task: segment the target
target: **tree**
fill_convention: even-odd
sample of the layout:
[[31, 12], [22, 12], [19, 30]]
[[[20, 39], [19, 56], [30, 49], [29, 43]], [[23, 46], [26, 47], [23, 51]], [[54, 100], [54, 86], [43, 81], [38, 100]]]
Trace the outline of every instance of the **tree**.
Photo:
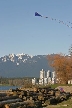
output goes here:
[[49, 62], [49, 65], [54, 68], [55, 72], [56, 72], [56, 76], [60, 84], [61, 83], [67, 83], [68, 81], [68, 80], [72, 78], [72, 56], [68, 57], [70, 56], [66, 56], [63, 54], [57, 54], [53, 55], [48, 55], [47, 58]]

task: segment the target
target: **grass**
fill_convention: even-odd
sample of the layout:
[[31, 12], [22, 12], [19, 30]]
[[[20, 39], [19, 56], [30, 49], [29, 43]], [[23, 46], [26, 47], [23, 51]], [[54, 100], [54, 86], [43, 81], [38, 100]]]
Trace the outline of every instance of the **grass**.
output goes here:
[[72, 84], [53, 84], [53, 85], [49, 85], [43, 86], [45, 85], [40, 85], [38, 86], [42, 88], [45, 87], [49, 87], [50, 86], [51, 88], [55, 88], [59, 86], [72, 86]]
[[64, 101], [56, 105], [49, 105], [45, 108], [72, 108], [72, 98], [70, 99], [69, 99], [66, 101]]
[[[72, 98], [70, 99], [66, 100], [68, 101], [64, 101], [60, 103], [59, 102], [60, 108], [72, 108]], [[68, 106], [63, 106], [63, 105], [67, 105]]]
[[72, 86], [72, 84], [55, 84], [50, 86], [53, 88], [55, 88], [59, 86]]

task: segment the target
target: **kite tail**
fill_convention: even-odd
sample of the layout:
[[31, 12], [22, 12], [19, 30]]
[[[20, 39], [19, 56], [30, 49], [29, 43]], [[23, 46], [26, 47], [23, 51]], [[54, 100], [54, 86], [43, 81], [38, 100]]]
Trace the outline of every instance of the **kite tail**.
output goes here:
[[[44, 18], [48, 18], [55, 21], [59, 23], [63, 23], [61, 24], [68, 26], [66, 27], [72, 28], [71, 26], [65, 23], [65, 22], [58, 19], [54, 19], [54, 18], [47, 16], [49, 17], [45, 16], [44, 16], [40, 14], [37, 12], [35, 12], [35, 16], [39, 16]], [[72, 24], [70, 21], [66, 21], [71, 24]]]

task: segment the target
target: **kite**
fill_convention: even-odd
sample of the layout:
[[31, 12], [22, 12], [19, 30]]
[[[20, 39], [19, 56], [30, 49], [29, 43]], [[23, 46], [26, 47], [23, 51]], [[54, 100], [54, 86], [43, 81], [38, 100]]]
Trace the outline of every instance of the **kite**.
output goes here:
[[36, 12], [35, 11], [35, 16], [40, 16], [43, 17], [41, 15]]
[[[65, 25], [70, 28], [72, 28], [72, 26], [69, 25], [63, 21], [59, 20], [60, 19], [55, 19], [48, 16], [49, 17], [45, 16], [44, 16], [40, 14], [37, 12], [35, 12], [35, 16], [43, 17], [44, 18], [48, 18], [55, 21], [59, 23], [61, 23]], [[66, 21], [70, 24], [72, 24], [70, 21]]]

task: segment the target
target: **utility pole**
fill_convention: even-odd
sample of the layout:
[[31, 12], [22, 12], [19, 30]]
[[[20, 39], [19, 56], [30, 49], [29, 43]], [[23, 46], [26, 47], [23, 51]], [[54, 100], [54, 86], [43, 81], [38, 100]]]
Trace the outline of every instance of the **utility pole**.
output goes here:
[[72, 43], [69, 49], [69, 55], [72, 56]]

